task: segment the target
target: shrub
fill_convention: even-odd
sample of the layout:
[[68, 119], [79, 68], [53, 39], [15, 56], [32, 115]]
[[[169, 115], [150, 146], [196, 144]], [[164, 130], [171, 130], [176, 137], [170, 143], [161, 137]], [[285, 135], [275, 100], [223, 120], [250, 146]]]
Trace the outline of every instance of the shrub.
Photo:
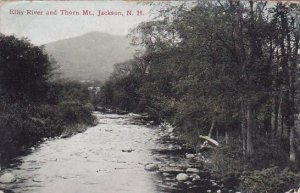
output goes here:
[[278, 167], [270, 167], [272, 168], [268, 168], [261, 170], [257, 170], [249, 172], [245, 172], [241, 175], [240, 180], [241, 178], [241, 187], [243, 191], [241, 192], [250, 193], [282, 193], [287, 191], [293, 188], [298, 187], [298, 185], [300, 178], [300, 174], [292, 172], [290, 169], [283, 169], [283, 170]]
[[17, 104], [10, 104], [1, 102], [0, 107], [0, 161], [9, 157], [13, 156], [26, 147], [34, 145], [43, 138], [46, 138], [58, 136], [68, 130], [68, 133], [75, 134], [78, 130], [78, 125], [92, 125], [95, 120], [88, 108], [83, 105], [75, 103], [67, 103], [55, 105], [46, 105], [24, 106]]

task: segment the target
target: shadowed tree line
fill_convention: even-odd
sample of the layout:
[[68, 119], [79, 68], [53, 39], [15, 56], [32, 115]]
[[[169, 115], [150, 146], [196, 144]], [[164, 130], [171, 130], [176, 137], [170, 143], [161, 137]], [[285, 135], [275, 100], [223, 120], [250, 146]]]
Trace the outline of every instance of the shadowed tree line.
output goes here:
[[92, 115], [90, 105], [88, 106], [90, 94], [87, 89], [87, 85], [84, 85], [78, 82], [73, 82], [65, 80], [59, 80], [55, 71], [57, 68], [55, 63], [45, 52], [43, 47], [39, 47], [32, 44], [26, 39], [19, 39], [13, 36], [7, 36], [0, 34], [0, 132], [0, 163], [8, 161], [11, 156], [17, 155], [44, 138], [53, 137], [61, 135], [70, 135], [75, 132], [82, 131], [85, 124], [93, 124], [94, 119]]
[[[210, 154], [216, 162], [213, 168], [221, 173], [267, 168], [273, 166], [284, 167], [290, 165], [292, 169], [299, 168], [299, 110], [299, 45], [300, 31], [299, 26], [300, 8], [298, 4], [271, 3], [256, 1], [199, 1], [185, 3], [178, 5], [163, 6], [158, 17], [153, 21], [142, 23], [130, 34], [134, 43], [145, 48], [143, 54], [139, 54], [132, 60], [120, 64], [116, 64], [114, 73], [102, 88], [101, 93], [101, 104], [110, 107], [115, 107], [130, 111], [141, 112], [146, 112], [158, 121], [166, 120], [173, 124], [181, 135], [196, 147], [199, 140], [198, 135], [208, 135], [222, 142], [222, 146]], [[250, 184], [248, 190], [252, 188], [254, 192], [280, 192], [282, 187], [275, 189], [262, 189], [265, 178], [261, 181], [261, 187], [252, 185], [259, 182], [249, 182], [250, 177], [244, 179], [244, 185]], [[290, 181], [288, 186], [294, 186], [299, 178], [293, 177], [294, 181]], [[273, 186], [279, 182], [274, 180]], [[258, 175], [256, 172], [248, 175]]]

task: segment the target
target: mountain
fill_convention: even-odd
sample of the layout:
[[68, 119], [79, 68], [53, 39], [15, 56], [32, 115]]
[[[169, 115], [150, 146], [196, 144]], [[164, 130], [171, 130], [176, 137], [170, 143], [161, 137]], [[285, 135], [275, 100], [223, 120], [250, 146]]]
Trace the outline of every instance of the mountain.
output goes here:
[[62, 74], [62, 77], [67, 78], [74, 80], [96, 80], [103, 81], [107, 79], [113, 70], [113, 65], [127, 60], [133, 58], [134, 50], [130, 45], [130, 40], [124, 36], [120, 36], [108, 34], [100, 32], [91, 32], [81, 36], [49, 43], [45, 45], [45, 49], [50, 56], [55, 59], [59, 67], [58, 71]]

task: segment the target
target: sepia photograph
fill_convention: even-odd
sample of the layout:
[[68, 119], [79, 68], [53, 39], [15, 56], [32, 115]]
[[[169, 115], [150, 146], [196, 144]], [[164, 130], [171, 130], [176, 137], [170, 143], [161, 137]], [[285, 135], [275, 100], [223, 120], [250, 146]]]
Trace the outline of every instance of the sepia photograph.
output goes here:
[[192, 0], [188, 1], [156, 0], [38, 0], [0, 0], [0, 193], [300, 193], [300, 1], [246, 0]]

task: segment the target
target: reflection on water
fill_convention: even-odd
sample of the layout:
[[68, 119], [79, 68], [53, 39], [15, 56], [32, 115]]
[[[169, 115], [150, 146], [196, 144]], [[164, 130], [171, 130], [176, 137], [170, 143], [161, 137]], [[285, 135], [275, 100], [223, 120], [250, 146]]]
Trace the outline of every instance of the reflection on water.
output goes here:
[[157, 192], [155, 184], [155, 173], [144, 171], [144, 165], [154, 161], [150, 151], [156, 147], [157, 130], [149, 128], [139, 120], [137, 115], [123, 115], [95, 113], [99, 120], [99, 124], [95, 127], [89, 128], [86, 132], [78, 134], [69, 138], [48, 140], [36, 147], [31, 154], [20, 158], [21, 164], [10, 169], [10, 171], [18, 178], [15, 183], [7, 185], [0, 185], [0, 189], [7, 189], [17, 193], [102, 193], [153, 193]]

